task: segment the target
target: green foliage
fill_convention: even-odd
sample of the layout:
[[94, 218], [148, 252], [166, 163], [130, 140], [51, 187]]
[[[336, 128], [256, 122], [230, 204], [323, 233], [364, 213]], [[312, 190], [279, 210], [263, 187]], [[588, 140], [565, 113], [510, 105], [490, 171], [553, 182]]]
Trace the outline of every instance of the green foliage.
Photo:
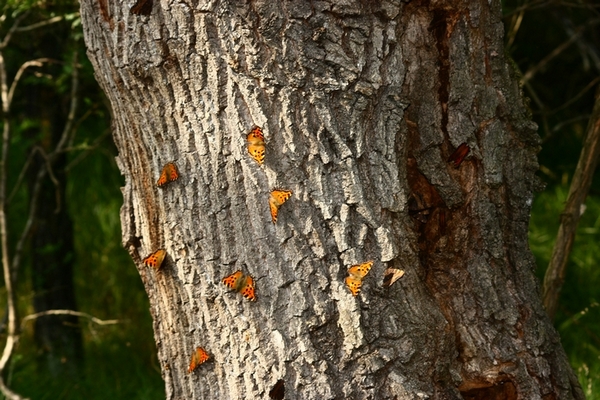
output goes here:
[[[530, 228], [530, 245], [538, 264], [537, 274], [542, 281], [550, 259], [569, 188], [570, 178], [573, 174], [580, 154], [588, 121], [594, 102], [594, 92], [600, 81], [598, 77], [600, 67], [595, 59], [600, 41], [597, 25], [597, 1], [585, 0], [576, 3], [562, 2], [547, 4], [524, 0], [503, 0], [503, 8], [508, 51], [525, 77], [530, 71], [537, 71], [523, 86], [524, 94], [529, 97], [534, 120], [538, 123], [542, 146], [539, 156], [541, 176], [548, 184], [548, 188], [534, 200]], [[586, 203], [587, 207], [581, 219], [566, 271], [566, 278], [560, 297], [555, 322], [564, 346], [588, 399], [600, 399], [600, 287], [600, 271], [597, 267], [600, 260], [600, 197], [600, 176], [596, 176]]]
[[[565, 284], [562, 291], [555, 322], [562, 339], [562, 343], [579, 378], [588, 400], [600, 399], [600, 289], [597, 284], [600, 280], [600, 270], [598, 266], [600, 255], [600, 199], [590, 196], [586, 203], [586, 209], [581, 219], [568, 266]], [[530, 226], [530, 246], [536, 258], [538, 268], [536, 272], [542, 280], [550, 259], [559, 224], [559, 217], [564, 207], [568, 192], [568, 186], [562, 185], [539, 194], [534, 201]]]
[[[52, 102], [60, 113], [66, 115], [70, 99], [73, 54], [79, 54], [79, 93], [81, 97], [76, 123], [77, 131], [71, 142], [66, 172], [67, 192], [61, 206], [67, 208], [74, 223], [75, 253], [74, 279], [79, 310], [104, 320], [117, 319], [119, 324], [98, 326], [84, 318], [80, 320], [84, 343], [84, 367], [76, 379], [58, 379], [49, 373], [34, 338], [34, 322], [25, 323], [18, 347], [14, 353], [6, 376], [8, 385], [19, 394], [35, 399], [164, 399], [164, 385], [157, 360], [148, 300], [135, 265], [121, 245], [119, 210], [122, 199], [120, 188], [123, 183], [115, 163], [116, 150], [110, 139], [109, 114], [105, 107], [105, 101], [94, 79], [91, 65], [85, 56], [77, 1], [36, 1], [10, 0], [0, 5], [4, 18], [0, 23], [0, 38], [4, 36], [16, 17], [28, 11], [20, 26], [29, 26], [54, 17], [63, 17], [57, 22], [31, 31], [16, 32], [4, 53], [9, 79], [13, 78], [23, 62], [36, 58], [51, 57], [54, 61], [27, 70], [19, 83], [10, 116], [12, 132], [9, 165], [8, 192], [12, 191], [31, 149], [43, 140], [46, 121], [42, 118], [46, 104], [39, 104], [31, 108], [32, 100], [41, 90], [53, 93]], [[17, 286], [19, 313], [23, 316], [33, 313], [32, 275], [29, 262], [33, 255], [54, 250], [52, 246], [24, 251], [23, 265], [19, 271]], [[10, 246], [13, 250], [29, 210], [29, 188], [23, 183], [12, 195], [9, 207]], [[0, 287], [0, 307], [4, 309], [6, 296], [5, 289]]]

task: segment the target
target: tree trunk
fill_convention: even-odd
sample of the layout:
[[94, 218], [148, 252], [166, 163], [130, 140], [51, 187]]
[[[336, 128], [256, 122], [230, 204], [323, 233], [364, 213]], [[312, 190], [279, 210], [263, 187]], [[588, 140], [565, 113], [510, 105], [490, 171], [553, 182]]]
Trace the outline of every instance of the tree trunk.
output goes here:
[[[149, 296], [167, 398], [264, 399], [281, 378], [286, 399], [584, 399], [558, 338], [542, 307], [526, 238], [539, 142], [535, 126], [526, 114], [520, 91], [504, 55], [500, 2], [476, 1], [319, 2], [155, 1], [151, 10], [118, 0], [82, 1], [82, 15], [88, 51], [100, 83], [112, 104], [119, 165], [126, 181], [121, 215], [124, 241], [136, 263]], [[251, 303], [219, 282], [238, 269], [255, 277], [257, 301]], [[348, 267], [371, 259], [375, 261], [358, 296], [354, 298], [344, 283]], [[246, 134], [255, 124], [263, 128], [266, 145], [265, 163], [260, 165], [247, 153]], [[269, 193], [275, 186], [294, 191], [292, 197], [280, 207], [277, 224], [272, 224], [268, 205]], [[181, 179], [159, 188], [155, 184], [163, 164], [173, 161], [178, 167]], [[141, 259], [161, 247], [168, 251], [164, 266], [158, 271], [143, 266]], [[198, 345], [208, 350], [211, 360], [189, 375], [189, 357]], [[388, 288], [381, 288], [385, 268], [405, 269], [405, 276]]]

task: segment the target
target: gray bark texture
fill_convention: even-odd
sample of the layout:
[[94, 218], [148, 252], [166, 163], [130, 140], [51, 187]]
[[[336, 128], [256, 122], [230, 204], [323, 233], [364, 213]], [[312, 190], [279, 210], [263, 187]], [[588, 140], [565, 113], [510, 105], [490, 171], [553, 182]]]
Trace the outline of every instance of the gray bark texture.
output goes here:
[[[136, 0], [82, 0], [82, 16], [88, 52], [98, 79], [112, 106], [114, 138], [119, 151], [118, 163], [125, 178], [122, 213], [123, 242], [132, 255], [150, 298], [156, 342], [168, 399], [264, 399], [281, 378], [286, 399], [580, 399], [584, 398], [553, 327], [542, 307], [527, 236], [539, 144], [536, 127], [526, 113], [517, 82], [504, 54], [500, 2], [496, 0], [418, 1], [247, 1], [155, 0], [148, 16], [129, 12]], [[221, 284], [221, 279], [239, 269], [255, 277], [257, 302], [250, 302]], [[353, 297], [344, 283], [348, 267], [371, 259], [375, 261], [358, 297]], [[247, 153], [246, 134], [256, 124], [264, 129], [267, 156], [261, 166]], [[276, 225], [270, 221], [268, 199], [271, 188], [293, 189], [293, 196], [281, 207]], [[163, 165], [173, 160], [179, 168], [180, 179], [160, 189], [155, 184]], [[142, 258], [159, 248], [168, 250], [164, 267], [159, 271], [143, 266]], [[190, 374], [186, 371], [196, 345], [205, 348], [212, 358]], [[405, 269], [405, 276], [388, 288], [381, 287], [385, 268]], [[447, 161], [456, 148], [465, 142], [471, 150], [460, 166]]]

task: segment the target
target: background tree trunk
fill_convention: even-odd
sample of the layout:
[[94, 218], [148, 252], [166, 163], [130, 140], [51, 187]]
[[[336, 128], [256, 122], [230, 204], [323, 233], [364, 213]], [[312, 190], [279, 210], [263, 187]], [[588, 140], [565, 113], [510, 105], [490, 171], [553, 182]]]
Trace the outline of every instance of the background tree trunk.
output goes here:
[[[52, 173], [58, 184], [53, 183], [49, 174], [45, 174], [37, 203], [34, 227], [31, 234], [32, 286], [34, 291], [33, 304], [35, 313], [55, 309], [78, 310], [73, 281], [74, 246], [73, 239], [73, 225], [66, 200], [67, 175], [64, 170], [67, 164], [67, 155], [64, 153], [55, 159], [52, 166]], [[82, 336], [78, 318], [70, 315], [48, 315], [35, 319], [35, 339], [41, 351], [40, 368], [49, 370], [52, 376], [73, 379], [83, 372], [83, 349]], [[28, 131], [30, 141], [45, 153], [38, 152], [34, 159], [33, 165], [28, 174], [29, 196], [33, 196], [39, 172], [48, 165], [47, 154], [51, 153], [59, 142], [65, 128], [67, 111], [65, 107], [70, 101], [69, 92], [62, 98], [57, 96], [56, 91], [43, 87], [30, 87], [27, 91], [27, 106], [26, 114], [29, 118], [36, 116], [42, 122]], [[56, 35], [43, 35], [39, 38], [40, 48], [46, 52], [45, 56], [55, 59], [60, 59], [66, 50], [57, 43]], [[45, 55], [34, 54], [40, 58]]]
[[[519, 87], [504, 56], [500, 2], [475, 1], [354, 2], [180, 2], [155, 0], [150, 16], [133, 14], [128, 10], [134, 2], [82, 1], [82, 15], [90, 59], [114, 110], [114, 138], [120, 153], [118, 161], [126, 180], [122, 213], [123, 238], [138, 267], [150, 299], [156, 340], [168, 398], [264, 398], [279, 378], [285, 382], [285, 399], [321, 399], [326, 398], [561, 399], [584, 398], [555, 332], [541, 305], [532, 257], [527, 246], [527, 228], [537, 166], [538, 137], [522, 103]], [[255, 277], [258, 300], [254, 304], [229, 291], [218, 281], [239, 268]], [[359, 296], [353, 297], [343, 283], [348, 266], [371, 259], [376, 260]], [[263, 128], [267, 145], [265, 164], [260, 166], [247, 155], [245, 134], [255, 124]], [[282, 206], [277, 224], [271, 224], [267, 199], [274, 186], [294, 190], [292, 198]], [[162, 165], [171, 160], [178, 165], [182, 178], [160, 190], [155, 184]], [[203, 345], [213, 357], [198, 373], [186, 373], [194, 347]], [[143, 266], [140, 259], [159, 248], [167, 249], [167, 263], [159, 273]], [[380, 286], [386, 266], [407, 270], [404, 278], [386, 290]], [[458, 168], [446, 160], [461, 143], [468, 143], [471, 153]]]

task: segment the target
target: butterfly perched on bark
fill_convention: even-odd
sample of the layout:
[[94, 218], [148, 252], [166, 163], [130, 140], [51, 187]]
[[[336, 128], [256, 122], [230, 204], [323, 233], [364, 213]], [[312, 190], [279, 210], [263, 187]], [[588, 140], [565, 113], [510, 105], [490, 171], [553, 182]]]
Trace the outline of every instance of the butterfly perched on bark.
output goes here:
[[361, 287], [363, 278], [368, 274], [373, 265], [373, 261], [368, 261], [361, 264], [351, 266], [348, 270], [348, 277], [345, 278], [345, 282], [351, 292], [353, 296], [357, 296], [360, 292]]
[[196, 369], [199, 366], [205, 362], [210, 358], [209, 354], [201, 347], [197, 347], [192, 355], [192, 356], [188, 370], [188, 373], [190, 373]]
[[269, 397], [272, 399], [279, 400], [283, 400], [285, 395], [285, 388], [283, 379], [279, 379], [272, 388], [269, 393]]
[[255, 301], [256, 300], [254, 279], [249, 275], [245, 275], [239, 270], [232, 274], [222, 279], [222, 283], [234, 290], [242, 294], [246, 298], [251, 301]]
[[385, 270], [383, 282], [383, 287], [389, 287], [404, 275], [404, 270], [402, 270], [394, 268], [389, 268]]
[[453, 162], [455, 168], [458, 168], [468, 154], [470, 150], [470, 148], [466, 143], [462, 143], [452, 154], [449, 158], [447, 162]]
[[252, 158], [256, 160], [259, 164], [263, 164], [265, 156], [265, 143], [262, 128], [254, 126], [247, 135], [248, 152]]
[[269, 199], [270, 212], [271, 214], [273, 223], [277, 222], [278, 215], [278, 211], [281, 205], [285, 203], [289, 199], [293, 193], [291, 190], [275, 189], [271, 191]]
[[160, 176], [157, 182], [157, 186], [161, 187], [171, 182], [176, 181], [179, 177], [179, 173], [177, 168], [174, 163], [170, 162], [170, 163], [165, 164], [163, 168]]
[[166, 255], [166, 250], [162, 249], [159, 249], [143, 259], [143, 263], [147, 266], [151, 267], [158, 271], [161, 267]]
[[152, 10], [153, 4], [153, 0], [137, 0], [136, 4], [135, 4], [131, 7], [130, 11], [132, 14], [141, 15], [150, 15]]

